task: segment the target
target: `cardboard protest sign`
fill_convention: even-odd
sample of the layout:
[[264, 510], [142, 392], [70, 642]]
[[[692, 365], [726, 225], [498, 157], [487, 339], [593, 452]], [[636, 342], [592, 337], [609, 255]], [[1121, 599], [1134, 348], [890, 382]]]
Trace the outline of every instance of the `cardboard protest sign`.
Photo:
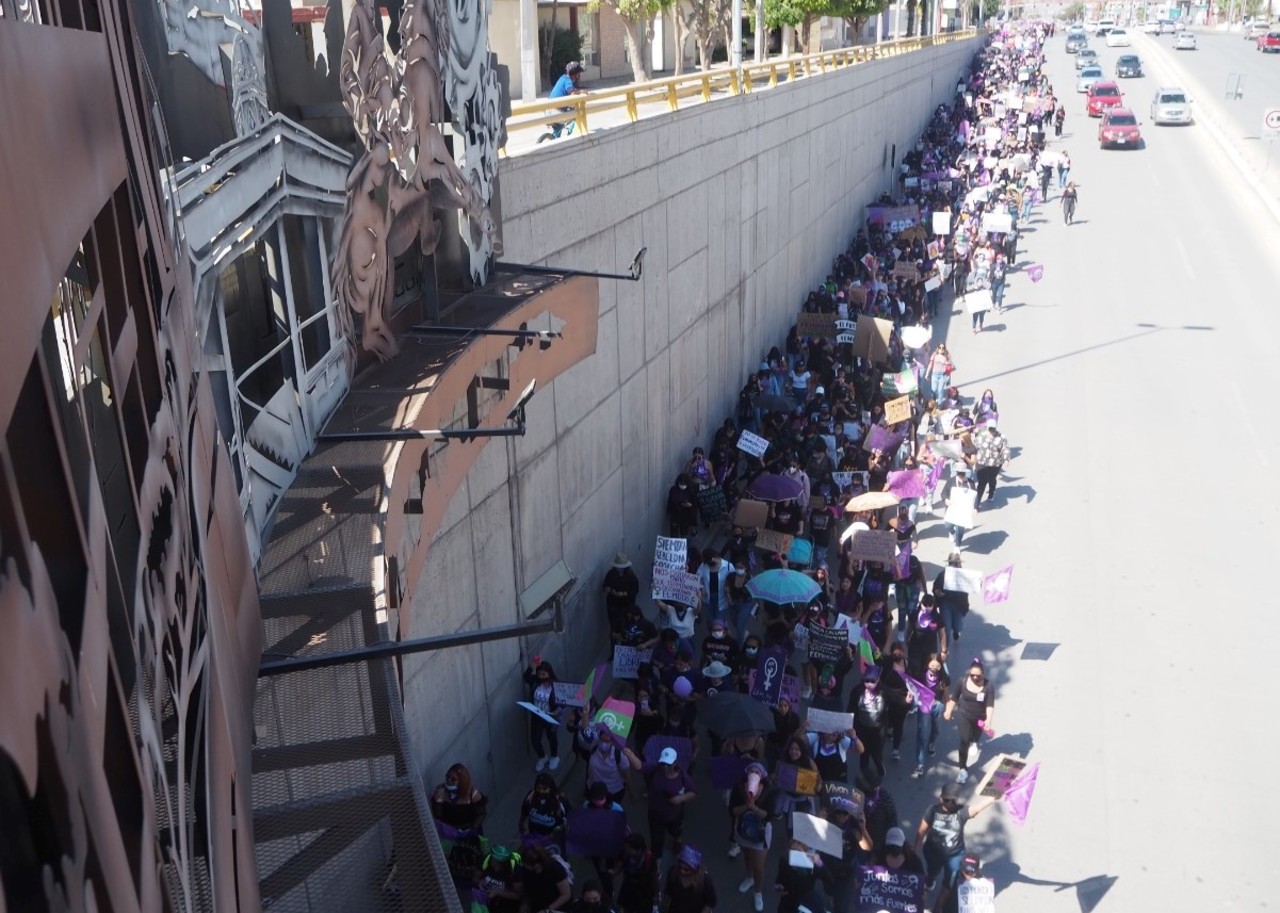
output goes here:
[[847, 783], [841, 782], [824, 781], [821, 790], [828, 807], [844, 806], [854, 818], [861, 818], [865, 807], [865, 797], [863, 792]]
[[763, 528], [768, 516], [768, 503], [743, 498], [736, 504], [732, 522], [746, 530], [759, 530]]
[[615, 679], [633, 679], [637, 677], [637, 670], [639, 665], [650, 660], [652, 653], [651, 649], [641, 650], [630, 646], [618, 645], [614, 647], [614, 656], [612, 666], [612, 674]]
[[761, 529], [757, 536], [754, 545], [767, 552], [774, 552], [785, 555], [789, 552], [794, 536], [769, 529]]
[[844, 654], [844, 650], [848, 642], [847, 635], [841, 630], [812, 623], [808, 626], [809, 634], [809, 648], [808, 655], [811, 662], [838, 662]]
[[561, 724], [560, 720], [554, 716], [543, 711], [533, 704], [529, 702], [519, 701], [517, 705], [528, 711], [544, 722], [557, 727]]
[[710, 759], [710, 775], [713, 787], [722, 790], [732, 789], [742, 779], [746, 766], [752, 760], [746, 756], [736, 755], [714, 756]]
[[846, 298], [850, 306], [865, 307], [868, 289], [864, 286], [855, 284], [846, 289]]
[[841, 856], [843, 849], [843, 830], [833, 822], [803, 812], [793, 811], [791, 820], [794, 839], [813, 849], [837, 858]]
[[557, 681], [553, 685], [557, 703], [563, 706], [572, 707], [584, 707], [587, 703], [587, 698], [585, 694], [585, 684]]
[[701, 586], [698, 576], [681, 569], [664, 568], [654, 568], [653, 577], [653, 590], [654, 598], [677, 603], [688, 606], [696, 606], [700, 602]]
[[830, 337], [836, 335], [836, 329], [835, 325], [836, 315], [828, 313], [811, 313], [805, 312], [799, 314], [797, 320], [797, 334], [802, 337]]
[[983, 797], [1000, 798], [1027, 767], [1028, 763], [1025, 759], [1011, 754], [1002, 754], [995, 757], [996, 765], [984, 777], [979, 786], [977, 795]]
[[854, 531], [849, 548], [850, 556], [859, 560], [879, 562], [887, 568], [892, 566], [896, 551], [896, 533], [891, 530], [867, 530]]
[[647, 764], [656, 764], [662, 751], [669, 747], [675, 750], [677, 757], [677, 766], [687, 771], [693, 759], [693, 744], [690, 739], [681, 737], [660, 735], [654, 734], [645, 741], [643, 757]]
[[926, 886], [925, 876], [901, 870], [891, 870], [883, 867], [861, 866], [856, 880], [857, 890], [855, 910], [859, 913], [920, 913], [924, 908], [924, 898]]
[[846, 733], [853, 728], [853, 714], [821, 710], [810, 708], [807, 712], [804, 728], [806, 732], [829, 733]]
[[776, 775], [778, 786], [782, 789], [801, 795], [815, 795], [818, 788], [818, 775], [816, 771], [799, 768], [781, 761], [777, 766]]
[[715, 522], [723, 518], [727, 513], [728, 509], [725, 491], [718, 485], [701, 488], [695, 496], [700, 514], [706, 522]]
[[956, 592], [963, 592], [969, 595], [978, 595], [982, 594], [983, 578], [982, 572], [975, 570], [947, 566], [944, 570], [944, 589]]
[[686, 539], [658, 536], [656, 542], [653, 561], [655, 569], [663, 568], [686, 570], [688, 561], [688, 544]]
[[942, 254], [942, 246], [940, 242], [936, 241], [929, 241], [926, 247], [926, 252], [929, 259], [938, 259]]
[[861, 639], [862, 633], [862, 625], [857, 621], [847, 615], [839, 614], [835, 620], [834, 627], [840, 630], [846, 631], [849, 644], [855, 644]]
[[958, 904], [959, 913], [995, 913], [995, 891], [994, 882], [988, 878], [969, 878], [960, 880], [957, 884]]
[[949, 497], [946, 511], [943, 518], [946, 523], [966, 529], [972, 528], [975, 524], [975, 508], [976, 490], [957, 488], [952, 489]]
[[949, 209], [932, 213], [931, 217], [933, 232], [936, 235], [949, 235], [951, 228], [951, 213]]
[[858, 317], [857, 328], [853, 345], [853, 355], [878, 364], [887, 361], [890, 339], [893, 329], [892, 321], [862, 315]]
[[606, 727], [618, 737], [624, 740], [628, 737], [634, 721], [635, 707], [634, 702], [611, 697], [606, 699], [594, 718], [593, 722]]
[[581, 807], [570, 810], [566, 820], [565, 839], [568, 853], [581, 856], [614, 858], [621, 854], [628, 830], [625, 813], [608, 808]]
[[752, 456], [759, 457], [763, 456], [769, 445], [768, 440], [749, 431], [743, 430], [740, 434], [736, 447]]
[[915, 263], [908, 261], [899, 260], [895, 262], [892, 273], [893, 276], [910, 280], [915, 281], [919, 279], [919, 271]]

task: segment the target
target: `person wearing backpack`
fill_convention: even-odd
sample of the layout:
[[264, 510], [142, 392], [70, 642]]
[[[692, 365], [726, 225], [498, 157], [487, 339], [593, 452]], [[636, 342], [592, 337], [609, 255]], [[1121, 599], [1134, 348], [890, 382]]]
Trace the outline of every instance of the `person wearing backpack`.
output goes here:
[[651, 913], [657, 902], [659, 877], [657, 861], [648, 849], [644, 836], [635, 832], [626, 836], [620, 871], [621, 878], [617, 901], [618, 913]]
[[742, 777], [730, 793], [729, 804], [734, 820], [734, 840], [741, 848], [747, 876], [738, 887], [741, 893], [752, 891], [754, 908], [758, 913], [763, 910], [763, 894], [766, 860], [772, 837], [772, 825], [770, 820], [773, 815], [777, 790], [772, 784], [763, 763], [751, 762], [746, 767]]

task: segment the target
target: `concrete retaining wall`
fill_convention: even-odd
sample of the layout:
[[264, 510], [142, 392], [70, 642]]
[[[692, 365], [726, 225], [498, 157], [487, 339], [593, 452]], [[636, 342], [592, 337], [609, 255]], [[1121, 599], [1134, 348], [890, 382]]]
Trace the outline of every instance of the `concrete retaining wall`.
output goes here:
[[[804, 296], [826, 276], [834, 256], [849, 242], [866, 205], [891, 184], [893, 153], [899, 162], [937, 105], [947, 100], [979, 45], [976, 38], [888, 59], [572, 140], [503, 163], [502, 206], [507, 260], [622, 272], [640, 246], [648, 246], [643, 282], [602, 282], [598, 352], [537, 393], [528, 408], [528, 437], [489, 444], [448, 510], [414, 594], [415, 637], [515, 622], [516, 594], [562, 557], [579, 575], [578, 589], [569, 601], [567, 634], [534, 645], [507, 641], [412, 659], [405, 666], [406, 710], [417, 760], [430, 788], [455, 759], [469, 764], [480, 786], [498, 798], [506, 787], [527, 789], [532, 771], [519, 671], [535, 651], [554, 662], [562, 679], [579, 681], [605, 642], [599, 584], [609, 558], [619, 549], [630, 554], [643, 580], [663, 515], [666, 490], [684, 459], [732, 411], [740, 385], [771, 345], [781, 344]], [[499, 816], [488, 830], [501, 838], [515, 827]]]

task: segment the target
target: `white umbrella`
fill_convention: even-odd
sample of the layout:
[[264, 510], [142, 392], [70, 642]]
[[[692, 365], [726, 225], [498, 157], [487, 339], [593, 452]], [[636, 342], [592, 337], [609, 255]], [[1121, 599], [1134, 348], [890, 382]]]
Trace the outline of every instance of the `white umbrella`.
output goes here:
[[858, 521], [851, 524], [840, 536], [840, 543], [843, 543], [852, 537], [857, 531], [870, 529], [869, 525], [860, 521]]

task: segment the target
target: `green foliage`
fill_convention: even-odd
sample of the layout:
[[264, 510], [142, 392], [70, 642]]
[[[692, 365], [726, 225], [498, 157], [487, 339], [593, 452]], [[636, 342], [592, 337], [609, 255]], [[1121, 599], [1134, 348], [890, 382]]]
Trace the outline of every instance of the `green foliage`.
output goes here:
[[[543, 48], [551, 47], [548, 64], [548, 77], [552, 83], [562, 75], [568, 62], [581, 59], [583, 39], [579, 32], [547, 24], [541, 28], [541, 36], [540, 43]], [[554, 35], [547, 35], [554, 28]]]
[[615, 9], [621, 17], [633, 23], [640, 23], [652, 19], [659, 12], [670, 6], [670, 0], [594, 0], [587, 5], [592, 12], [596, 12], [602, 2]]
[[863, 23], [885, 11], [889, 7], [891, 0], [828, 0], [826, 15], [837, 16], [860, 28]]
[[1086, 12], [1086, 7], [1084, 3], [1080, 2], [1072, 2], [1061, 11], [1059, 17], [1067, 22], [1072, 22], [1081, 21], [1085, 18]]
[[1243, 9], [1246, 18], [1253, 19], [1260, 17], [1264, 8], [1264, 0], [1244, 0]]

